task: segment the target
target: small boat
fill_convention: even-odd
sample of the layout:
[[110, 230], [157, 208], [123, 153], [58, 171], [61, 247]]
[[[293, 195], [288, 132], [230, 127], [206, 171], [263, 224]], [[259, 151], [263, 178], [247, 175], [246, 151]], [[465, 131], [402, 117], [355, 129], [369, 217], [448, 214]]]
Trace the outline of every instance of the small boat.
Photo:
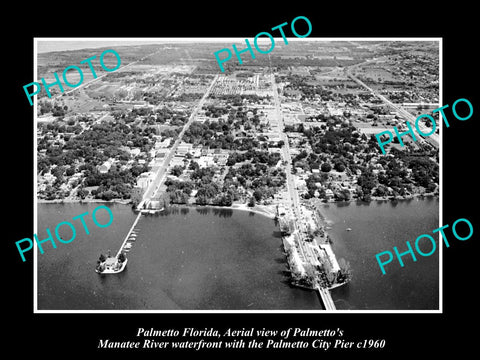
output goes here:
[[351, 228], [347, 228], [346, 231], [351, 231], [352, 229]]

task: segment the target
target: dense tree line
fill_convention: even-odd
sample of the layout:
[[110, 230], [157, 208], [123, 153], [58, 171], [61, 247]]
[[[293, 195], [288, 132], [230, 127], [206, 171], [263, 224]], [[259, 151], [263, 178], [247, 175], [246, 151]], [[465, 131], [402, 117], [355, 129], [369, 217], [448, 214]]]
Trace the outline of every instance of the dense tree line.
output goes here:
[[41, 115], [47, 114], [48, 113], [52, 113], [53, 116], [58, 117], [62, 117], [66, 114], [68, 110], [68, 106], [66, 105], [62, 106], [57, 104], [54, 105], [53, 102], [45, 99], [41, 101], [39, 101], [39, 110]]
[[[164, 91], [160, 92], [154, 92], [150, 91], [148, 92], [144, 92], [142, 96], [143, 100], [147, 102], [152, 105], [157, 105], [168, 102], [172, 101], [179, 102], [191, 102], [196, 101], [202, 98], [203, 94], [201, 93], [186, 93], [182, 92], [181, 94], [177, 95], [167, 95]], [[165, 88], [168, 85], [164, 82]]]
[[162, 141], [168, 138], [172, 138], [173, 141], [175, 141], [178, 137], [181, 131], [181, 128], [172, 128], [170, 129], [165, 129], [160, 132], [160, 134], [162, 137]]
[[167, 179], [164, 184], [166, 185], [170, 203], [177, 204], [186, 204], [192, 191], [194, 188], [194, 183], [190, 181], [182, 181]]
[[205, 105], [202, 110], [205, 110], [205, 116], [210, 117], [217, 118], [230, 112], [230, 109], [226, 107], [222, 106], [216, 106], [212, 104], [208, 104], [210, 105]]
[[148, 171], [148, 167], [145, 165], [137, 165], [133, 166], [129, 169], [121, 170], [115, 165], [106, 173], [102, 174], [97, 169], [90, 166], [86, 167], [84, 174], [85, 177], [83, 182], [82, 187], [98, 186], [98, 188], [91, 191], [91, 194], [96, 198], [105, 200], [109, 200], [117, 198], [128, 199], [131, 197], [132, 191], [136, 183], [136, 178], [142, 173]]
[[[213, 180], [217, 170], [213, 167], [208, 167], [200, 168], [198, 164], [194, 161], [190, 162], [188, 169], [192, 171], [190, 175], [190, 181], [177, 181], [170, 179], [166, 181], [167, 189], [169, 196], [169, 202], [174, 203], [186, 203], [193, 189], [197, 190], [195, 202], [201, 205], [216, 205], [229, 206], [235, 201], [241, 199], [245, 191], [249, 191], [253, 192], [254, 200], [260, 201], [269, 198], [281, 187], [285, 184], [286, 175], [283, 170], [272, 167], [272, 164], [276, 164], [279, 158], [279, 154], [270, 154], [257, 151], [251, 151], [251, 163], [245, 164], [237, 169], [231, 167], [227, 173], [222, 184]], [[245, 154], [238, 154], [237, 155], [242, 156]]]
[[[84, 179], [78, 195], [83, 198], [88, 194], [82, 187], [98, 186], [97, 190], [92, 190], [91, 194], [96, 198], [107, 200], [118, 198], [125, 199], [129, 198], [137, 177], [149, 168], [145, 165], [134, 164], [130, 169], [120, 170], [120, 166], [126, 164], [132, 156], [120, 147], [125, 146], [139, 147], [143, 151], [148, 151], [154, 143], [149, 136], [151, 132], [147, 129], [144, 130], [135, 126], [129, 126], [122, 123], [104, 122], [94, 125], [89, 129], [78, 135], [70, 137], [62, 146], [55, 147], [46, 142], [39, 141], [39, 149], [46, 149], [45, 156], [38, 156], [38, 173], [44, 173], [50, 171], [57, 178], [48, 190], [61, 197], [65, 195], [60, 193], [59, 186], [65, 182], [65, 176], [69, 177], [78, 172], [83, 172]], [[119, 163], [111, 167], [107, 174], [100, 174], [96, 168], [110, 158], [114, 159]]]
[[[241, 107], [237, 109], [230, 108], [227, 120], [221, 118], [215, 121], [206, 121], [202, 123], [194, 122], [184, 134], [184, 141], [196, 145], [200, 145], [211, 148], [220, 148], [230, 150], [246, 151], [251, 148], [257, 148], [261, 146], [259, 142], [252, 133], [253, 131], [260, 133], [265, 130], [266, 124], [262, 124], [256, 109], [248, 110]], [[268, 145], [266, 141], [261, 145], [266, 148]], [[223, 115], [227, 113], [222, 110]], [[253, 113], [248, 114], [249, 110]]]
[[254, 196], [257, 201], [271, 197], [285, 184], [286, 175], [284, 171], [261, 163], [248, 163], [250, 164], [245, 164], [238, 168], [231, 167], [225, 178], [226, 181], [236, 179], [235, 184], [237, 183], [246, 189], [254, 192]]
[[[305, 135], [312, 149], [310, 153], [304, 150], [292, 158], [294, 169], [299, 167], [307, 171], [318, 168], [321, 174], [309, 177], [306, 182], [308, 191], [307, 197], [312, 197], [317, 189], [321, 198], [325, 197], [325, 192], [317, 188], [316, 183], [321, 183], [323, 187], [328, 186], [329, 182], [328, 174], [332, 169], [340, 173], [345, 172], [350, 176], [360, 171], [357, 180], [358, 189], [357, 196], [363, 199], [369, 199], [371, 195], [378, 196], [401, 196], [415, 191], [415, 187], [422, 187], [428, 192], [432, 192], [437, 188], [439, 180], [438, 151], [426, 145], [418, 144], [416, 146], [408, 145], [401, 150], [391, 149], [391, 156], [380, 156], [378, 144], [373, 134], [369, 137], [359, 134], [353, 126], [343, 123], [340, 128], [334, 127], [331, 118], [324, 127], [317, 127], [307, 128], [297, 126], [288, 130], [301, 132]], [[348, 194], [339, 191], [334, 192], [336, 199], [348, 199]], [[374, 159], [377, 165], [371, 164]]]
[[163, 124], [169, 121], [171, 125], [178, 126], [183, 126], [188, 120], [188, 116], [182, 111], [177, 111], [170, 108], [170, 107], [165, 106], [154, 110], [152, 108], [146, 107], [135, 108], [130, 111], [115, 111], [112, 113], [113, 117], [117, 120], [123, 120], [126, 124], [134, 122], [137, 118], [143, 118], [145, 123], [148, 125]]
[[151, 147], [153, 143], [152, 136], [155, 132], [155, 130], [150, 128], [143, 129], [133, 124], [129, 125], [113, 122], [103, 122], [100, 124], [96, 124], [91, 127], [91, 129], [85, 131], [77, 136], [71, 138], [65, 145], [65, 149], [74, 149], [91, 147], [97, 150], [101, 150], [111, 146], [116, 147], [126, 146], [139, 147], [143, 151], [148, 151]]
[[197, 193], [195, 199], [195, 203], [202, 205], [211, 205], [230, 206], [235, 198], [237, 198], [234, 189], [221, 188], [218, 184], [212, 181], [215, 171], [213, 168], [200, 168], [198, 166], [191, 166], [195, 169], [191, 175], [191, 181], [178, 181], [169, 179], [164, 183], [167, 185], [168, 201], [174, 204], [183, 204], [187, 203], [191, 194], [194, 189], [197, 189]]
[[232, 95], [226, 94], [211, 94], [210, 93], [209, 98], [215, 99], [222, 100], [234, 106], [242, 106], [244, 100], [254, 103], [258, 103], [265, 99], [270, 101], [271, 97], [272, 96], [259, 96], [255, 94]]
[[227, 162], [227, 166], [231, 166], [237, 163], [239, 163], [250, 159], [252, 163], [262, 163], [267, 165], [272, 166], [276, 165], [281, 158], [280, 153], [270, 153], [266, 151], [257, 150], [250, 147], [246, 152], [242, 153], [234, 152], [229, 155]]

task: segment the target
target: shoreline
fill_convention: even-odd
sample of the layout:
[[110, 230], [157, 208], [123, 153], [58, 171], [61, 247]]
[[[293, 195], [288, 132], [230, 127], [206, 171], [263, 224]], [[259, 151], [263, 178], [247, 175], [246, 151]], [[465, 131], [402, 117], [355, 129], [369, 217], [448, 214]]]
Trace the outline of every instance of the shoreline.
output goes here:
[[359, 199], [354, 199], [339, 201], [331, 201], [323, 202], [322, 200], [316, 199], [315, 204], [310, 206], [313, 206], [317, 212], [319, 221], [322, 223], [318, 224], [325, 227], [330, 227], [334, 222], [327, 218], [325, 214], [320, 208], [324, 208], [325, 205], [336, 204], [359, 202], [367, 203], [368, 204], [372, 202], [383, 201], [391, 202], [396, 201], [403, 201], [417, 199], [422, 199], [435, 198], [439, 199], [439, 194], [431, 193], [425, 194], [415, 194], [408, 196], [394, 198], [384, 197], [376, 197], [372, 196], [370, 201], [367, 201]]
[[[332, 225], [333, 221], [327, 218], [324, 213], [320, 208], [326, 205], [342, 203], [361, 202], [369, 203], [376, 201], [400, 201], [416, 199], [433, 198], [439, 198], [439, 194], [431, 193], [425, 194], [415, 194], [407, 196], [392, 198], [386, 196], [382, 197], [372, 197], [370, 201], [366, 201], [358, 199], [354, 199], [339, 201], [327, 201], [325, 202], [317, 198], [313, 206], [310, 202], [310, 204], [316, 211], [318, 215], [319, 225], [325, 227], [329, 227]], [[229, 209], [244, 211], [247, 211], [261, 215], [274, 220], [276, 216], [274, 209], [275, 205], [255, 205], [254, 207], [250, 207], [246, 204], [235, 204], [235, 203], [230, 206], [212, 205], [182, 204], [174, 204], [169, 206], [205, 207]], [[49, 200], [37, 198], [37, 204], [48, 204], [77, 203], [81, 204], [96, 203], [109, 203], [127, 205], [132, 203], [131, 199], [114, 199], [110, 200], [94, 199], [57, 199]]]
[[272, 209], [266, 208], [261, 208], [267, 206], [261, 205], [257, 205], [254, 207], [250, 207], [246, 204], [232, 204], [231, 206], [213, 205], [208, 205], [186, 204], [173, 204], [168, 207], [178, 207], [201, 208], [223, 209], [228, 210], [237, 210], [250, 212], [258, 214], [266, 217], [271, 219], [275, 219], [276, 215], [274, 213]]
[[[133, 201], [130, 199], [114, 199], [110, 200], [94, 199], [91, 198], [87, 199], [56, 199], [50, 200], [37, 198], [37, 203], [79, 203], [100, 202], [111, 203], [111, 202], [127, 204]], [[439, 197], [439, 193], [426, 193], [422, 194], [414, 194], [406, 196], [401, 196], [394, 198], [391, 196], [371, 196], [371, 201], [388, 201], [403, 200], [407, 200], [419, 197], [421, 198], [428, 197]], [[205, 206], [222, 207], [227, 207], [225, 208], [233, 207], [253, 209], [246, 204], [235, 204], [235, 203], [230, 206], [212, 205], [204, 205]], [[343, 200], [341, 201], [329, 200], [325, 202], [319, 199], [315, 199], [326, 204], [331, 203], [349, 202], [356, 201], [363, 201], [365, 200], [357, 199]], [[252, 208], [264, 207], [273, 206], [275, 205], [256, 205]], [[203, 205], [189, 204], [187, 205], [204, 206]]]
[[244, 204], [232, 204], [232, 206], [223, 208], [231, 208], [235, 210], [247, 211], [261, 215], [267, 217], [271, 219], [275, 219], [276, 216], [273, 210], [269, 208], [265, 205], [256, 205], [253, 207], [249, 207], [248, 205]]
[[[247, 211], [261, 215], [272, 219], [276, 216], [273, 209], [266, 205], [255, 205], [254, 207], [250, 207], [246, 204], [232, 204], [231, 206], [211, 205], [185, 204], [173, 204], [168, 207], [182, 206], [191, 207], [193, 208], [198, 207], [238, 210], [243, 211]], [[37, 204], [72, 204], [79, 203], [77, 204], [100, 203], [116, 203], [120, 204], [125, 205], [131, 204], [131, 200], [114, 199], [107, 201], [108, 200], [94, 199], [80, 200], [76, 199], [72, 200], [60, 199], [49, 200], [41, 199], [37, 199]]]
[[52, 203], [50, 204], [65, 203], [77, 203], [81, 204], [94, 203], [117, 203], [127, 205], [131, 203], [131, 199], [124, 200], [122, 199], [114, 199], [110, 200], [94, 199], [53, 199], [54, 200], [38, 199], [37, 197], [37, 204], [47, 204]]

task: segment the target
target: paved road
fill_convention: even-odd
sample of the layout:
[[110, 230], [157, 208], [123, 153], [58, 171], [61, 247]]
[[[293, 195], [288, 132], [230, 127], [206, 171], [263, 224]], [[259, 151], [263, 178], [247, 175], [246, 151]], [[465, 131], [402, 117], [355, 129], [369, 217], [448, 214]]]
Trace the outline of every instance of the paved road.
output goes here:
[[[370, 91], [374, 95], [380, 99], [385, 103], [396, 110], [400, 114], [413, 125], [412, 127], [414, 128], [416, 117], [401, 107], [393, 103], [388, 99], [371, 88], [352, 74], [351, 69], [353, 66], [345, 69], [346, 75], [363, 87]], [[434, 134], [428, 137], [415, 136], [417, 137], [429, 142], [429, 143], [438, 148], [439, 144], [439, 134]], [[420, 130], [424, 133], [429, 133], [432, 129], [427, 127], [421, 122], [418, 123]], [[360, 64], [354, 65], [354, 66], [358, 66]]]
[[[318, 262], [316, 255], [310, 245], [306, 242], [303, 234], [306, 230], [304, 225], [303, 218], [300, 209], [300, 202], [298, 194], [296, 190], [292, 173], [292, 161], [289, 146], [288, 139], [284, 131], [284, 123], [277, 88], [273, 74], [271, 74], [271, 79], [274, 96], [276, 114], [281, 130], [280, 135], [285, 144], [282, 148], [283, 159], [287, 162], [285, 169], [286, 173], [287, 187], [294, 214], [295, 224], [299, 238], [299, 249], [305, 262], [313, 265]], [[336, 310], [336, 308], [329, 290], [317, 286], [317, 289], [321, 297], [326, 310]]]
[[310, 246], [306, 242], [303, 234], [306, 230], [300, 209], [300, 200], [296, 189], [292, 172], [292, 160], [290, 152], [288, 138], [284, 131], [284, 123], [277, 88], [273, 72], [271, 75], [271, 81], [274, 95], [275, 109], [277, 118], [279, 122], [280, 135], [285, 144], [282, 149], [283, 160], [287, 163], [285, 168], [287, 188], [292, 207], [294, 214], [295, 226], [298, 231], [300, 251], [305, 261], [312, 264], [316, 264], [318, 261], [316, 256]]
[[336, 310], [336, 307], [331, 296], [331, 294], [329, 290], [322, 288], [319, 286], [318, 285], [317, 289], [322, 299], [326, 310]]
[[186, 131], [194, 121], [197, 113], [201, 109], [211, 90], [218, 78], [217, 74], [212, 81], [209, 87], [203, 96], [197, 104], [191, 114], [188, 121], [184, 126], [177, 139], [173, 145], [170, 149], [162, 165], [157, 171], [154, 179], [145, 192], [143, 196], [142, 200], [138, 206], [138, 209], [141, 209], [145, 201], [154, 197], [157, 191], [165, 179], [168, 168], [170, 163], [176, 152], [178, 146], [181, 142], [183, 136]]
[[282, 148], [282, 152], [283, 158], [286, 162], [286, 173], [287, 187], [291, 200], [293, 204], [293, 208], [296, 215], [299, 215], [298, 209], [299, 207], [299, 201], [297, 192], [295, 190], [295, 185], [293, 180], [292, 171], [292, 161], [289, 146], [288, 138], [286, 134], [283, 130], [285, 125], [284, 124], [277, 88], [273, 74], [271, 74], [271, 80], [273, 89], [276, 115], [279, 123], [279, 127], [282, 131], [280, 133], [281, 139], [285, 144]]

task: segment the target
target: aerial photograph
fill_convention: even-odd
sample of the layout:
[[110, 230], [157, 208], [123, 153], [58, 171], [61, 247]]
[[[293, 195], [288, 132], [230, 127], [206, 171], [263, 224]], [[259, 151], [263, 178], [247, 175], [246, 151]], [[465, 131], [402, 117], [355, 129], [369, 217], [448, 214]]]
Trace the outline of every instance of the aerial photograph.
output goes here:
[[[35, 38], [35, 82], [51, 85], [34, 96], [36, 144], [35, 152], [37, 239], [56, 239], [43, 244], [43, 254], [35, 248], [35, 306], [37, 311], [140, 311], [153, 312], [192, 311], [312, 312], [439, 311], [441, 278], [439, 253], [415, 259], [407, 254], [384, 265], [384, 274], [375, 255], [395, 247], [404, 254], [408, 249], [406, 243], [439, 227], [440, 209], [440, 127], [438, 112], [433, 114], [437, 123], [429, 137], [407, 134], [409, 123], [441, 106], [441, 43], [439, 39], [293, 38], [286, 44], [279, 38], [270, 53], [242, 52], [240, 62], [231, 45], [245, 49], [244, 38], [171, 38], [112, 39]], [[404, 135], [381, 147], [375, 135], [395, 128]], [[233, 56], [220, 67], [214, 52], [229, 48]], [[426, 134], [433, 125], [426, 119], [419, 124]], [[56, 226], [67, 221], [76, 226], [73, 235], [71, 226]], [[101, 205], [108, 208], [110, 212], [95, 209]]]

